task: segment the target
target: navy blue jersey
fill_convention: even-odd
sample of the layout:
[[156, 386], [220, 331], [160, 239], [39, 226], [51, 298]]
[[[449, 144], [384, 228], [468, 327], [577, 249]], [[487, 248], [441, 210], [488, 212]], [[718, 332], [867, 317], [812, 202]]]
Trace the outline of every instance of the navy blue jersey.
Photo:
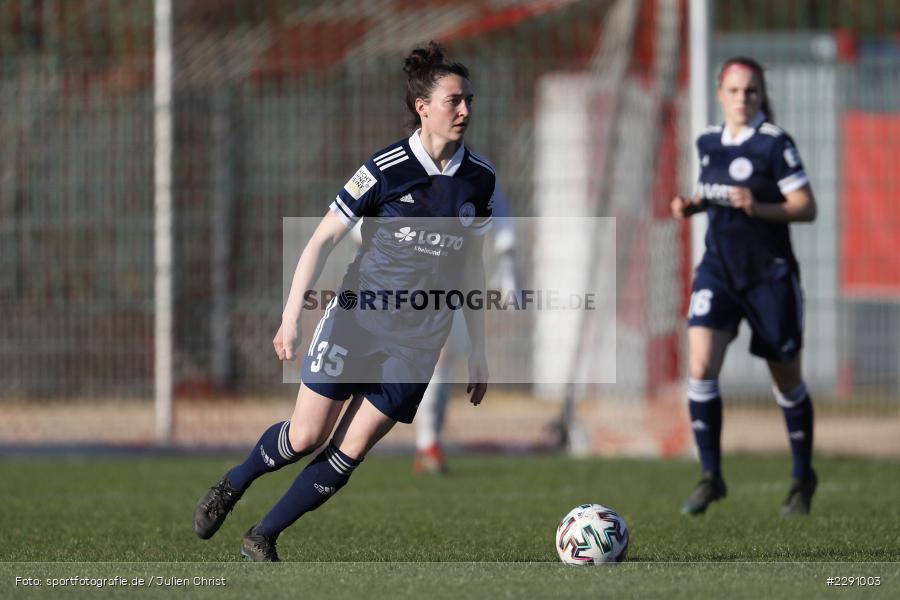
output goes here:
[[[373, 154], [339, 192], [330, 209], [350, 228], [362, 217], [362, 243], [342, 282], [341, 290], [356, 292], [359, 301], [353, 312], [358, 324], [371, 332], [407, 346], [429, 348], [442, 346], [452, 319], [452, 310], [442, 310], [441, 295], [453, 290], [465, 291], [462, 279], [464, 261], [473, 236], [485, 235], [491, 227], [495, 172], [488, 162], [461, 144], [443, 172], [425, 152], [417, 131], [410, 138], [401, 140]], [[412, 294], [419, 291], [429, 292], [427, 309], [414, 309], [408, 299], [398, 299], [398, 293]], [[364, 300], [378, 294], [374, 305]]]
[[697, 140], [701, 168], [698, 186], [698, 194], [706, 203], [709, 220], [704, 261], [715, 261], [736, 289], [743, 289], [765, 279], [770, 270], [786, 262], [795, 273], [798, 269], [791, 244], [788, 224], [754, 218], [730, 206], [728, 192], [733, 185], [750, 188], [757, 203], [784, 203], [786, 194], [807, 185], [808, 179], [793, 140], [785, 131], [765, 120], [765, 116], [761, 113], [733, 140], [723, 126], [709, 127]]

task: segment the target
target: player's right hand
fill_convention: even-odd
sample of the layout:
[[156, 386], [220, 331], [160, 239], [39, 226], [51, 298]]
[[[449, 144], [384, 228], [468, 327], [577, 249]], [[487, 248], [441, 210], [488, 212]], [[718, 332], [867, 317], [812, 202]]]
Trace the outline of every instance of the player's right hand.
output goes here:
[[682, 196], [675, 196], [670, 203], [670, 207], [674, 218], [681, 219], [691, 216], [690, 207], [693, 204], [692, 199]]
[[291, 361], [295, 359], [297, 346], [300, 340], [300, 329], [297, 324], [284, 319], [273, 340], [273, 345], [278, 358], [283, 361]]
[[470, 353], [468, 361], [469, 375], [469, 382], [465, 391], [470, 395], [470, 402], [474, 405], [478, 407], [487, 391], [489, 374], [487, 365], [487, 361], [483, 350], [473, 349]]

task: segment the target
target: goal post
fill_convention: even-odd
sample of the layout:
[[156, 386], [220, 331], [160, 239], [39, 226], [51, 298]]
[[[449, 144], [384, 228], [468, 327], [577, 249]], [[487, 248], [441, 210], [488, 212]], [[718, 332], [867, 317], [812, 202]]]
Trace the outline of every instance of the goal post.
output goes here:
[[[709, 104], [710, 34], [713, 20], [711, 0], [690, 0], [688, 9], [689, 25], [689, 66], [690, 132], [692, 138], [700, 133], [703, 128], [711, 122]], [[706, 213], [694, 215], [690, 222], [691, 232], [691, 265], [698, 265], [703, 253], [707, 222]], [[691, 175], [696, 176], [699, 172], [699, 158], [696, 152], [690, 152]]]
[[154, 405], [157, 441], [161, 444], [170, 443], [173, 435], [173, 249], [173, 181], [172, 177], [173, 129], [172, 95], [173, 91], [172, 4], [172, 0], [154, 0], [154, 237], [154, 263], [155, 267], [154, 286]]

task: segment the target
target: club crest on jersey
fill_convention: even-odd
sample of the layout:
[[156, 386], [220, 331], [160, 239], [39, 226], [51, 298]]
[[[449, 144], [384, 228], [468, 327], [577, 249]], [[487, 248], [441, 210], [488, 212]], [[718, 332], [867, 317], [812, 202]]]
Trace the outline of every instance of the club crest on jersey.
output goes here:
[[350, 179], [343, 187], [356, 201], [378, 181], [367, 169], [364, 164]]
[[728, 171], [731, 178], [736, 181], [744, 181], [750, 178], [753, 173], [753, 166], [751, 161], [743, 156], [735, 159], [730, 163]]
[[474, 221], [476, 213], [476, 208], [472, 202], [466, 202], [460, 206], [458, 213], [459, 219], [463, 227], [469, 227]]

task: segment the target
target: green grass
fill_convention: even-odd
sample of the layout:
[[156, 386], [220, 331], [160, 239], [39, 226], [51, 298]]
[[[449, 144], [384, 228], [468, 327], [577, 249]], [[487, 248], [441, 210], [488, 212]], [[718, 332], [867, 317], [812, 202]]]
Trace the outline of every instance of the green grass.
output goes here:
[[[834, 589], [825, 587], [825, 576], [881, 576], [882, 584], [863, 593], [897, 595], [900, 586], [900, 462], [820, 459], [817, 463], [821, 483], [810, 518], [783, 521], [777, 514], [788, 485], [789, 461], [781, 458], [727, 457], [728, 498], [697, 519], [680, 516], [677, 506], [695, 482], [698, 467], [693, 462], [616, 459], [577, 460], [560, 457], [456, 457], [449, 478], [426, 478], [411, 475], [409, 458], [372, 456], [355, 474], [348, 488], [317, 512], [307, 515], [280, 537], [279, 552], [285, 565], [241, 565], [237, 549], [242, 533], [270, 508], [297, 473], [296, 466], [257, 481], [213, 540], [199, 541], [189, 527], [193, 505], [206, 488], [237, 459], [199, 459], [6, 460], [0, 464], [3, 493], [0, 598], [13, 588], [15, 577], [121, 576], [128, 577], [226, 577], [225, 588], [191, 586], [183, 591], [218, 598], [244, 596], [263, 585], [277, 596], [299, 594], [315, 597], [516, 597], [595, 596], [600, 592], [640, 596], [692, 597], [704, 590], [731, 597], [817, 597]], [[583, 502], [599, 502], [615, 508], [626, 519], [632, 535], [628, 563], [619, 567], [575, 568], [559, 565], [552, 543], [557, 522], [570, 508]], [[80, 588], [66, 590], [67, 595], [134, 594], [134, 588]], [[16, 593], [48, 595], [47, 586], [16, 589]], [[172, 593], [173, 589], [153, 586], [139, 591], [145, 595]]]

